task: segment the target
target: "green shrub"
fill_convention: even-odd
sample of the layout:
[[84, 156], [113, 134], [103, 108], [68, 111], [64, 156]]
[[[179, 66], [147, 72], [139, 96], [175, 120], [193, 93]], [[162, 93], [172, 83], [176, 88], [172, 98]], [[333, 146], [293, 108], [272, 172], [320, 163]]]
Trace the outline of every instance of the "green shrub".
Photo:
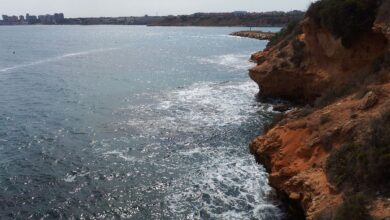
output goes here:
[[307, 15], [315, 21], [318, 25], [327, 29], [337, 38], [341, 38], [343, 46], [347, 48], [351, 47], [353, 44], [361, 35], [370, 31], [375, 20], [377, 8], [380, 0], [320, 0], [311, 5], [308, 10]]
[[385, 22], [385, 23], [389, 21], [390, 13], [390, 1], [386, 0], [382, 0], [382, 3], [379, 9], [378, 8], [377, 21], [380, 23]]
[[326, 162], [326, 169], [328, 177], [331, 182], [337, 186], [339, 186], [347, 180], [352, 180], [354, 173], [355, 168], [356, 170], [356, 162], [358, 147], [353, 145], [344, 145], [338, 149], [333, 151], [329, 157]]
[[330, 113], [324, 113], [326, 114], [322, 114], [320, 117], [320, 124], [323, 125], [331, 121], [331, 117]]
[[335, 214], [332, 220], [369, 220], [370, 218], [366, 207], [367, 203], [367, 200], [363, 194], [357, 194], [346, 199], [344, 203], [337, 209]]
[[291, 21], [286, 27], [282, 28], [280, 32], [277, 33], [272, 37], [267, 45], [267, 47], [273, 46], [277, 44], [286, 38], [294, 36], [300, 33], [301, 33], [301, 28], [299, 24], [299, 21]]
[[281, 69], [282, 68], [288, 68], [290, 66], [288, 62], [284, 61], [280, 64]]
[[370, 188], [375, 189], [385, 188], [387, 181], [390, 177], [389, 173], [390, 161], [390, 144], [382, 147], [372, 146], [367, 147], [355, 145], [345, 145], [331, 153], [326, 163], [326, 171], [330, 182], [341, 188], [351, 188], [355, 190], [368, 189]]
[[303, 60], [304, 56], [304, 51], [305, 43], [299, 40], [295, 39], [292, 43], [293, 49], [293, 55], [290, 60], [295, 66], [295, 67], [299, 67], [301, 64]]
[[302, 118], [307, 116], [311, 114], [316, 110], [309, 105], [306, 105], [306, 106], [302, 108], [295, 113], [294, 112], [294, 116], [292, 117], [297, 118]]
[[346, 85], [342, 87], [337, 87], [335, 88], [331, 87], [324, 91], [321, 95], [322, 96], [317, 97], [315, 101], [314, 102], [314, 106], [318, 108], [320, 108], [326, 106], [335, 101], [335, 100], [340, 98], [351, 92], [351, 90], [353, 90], [355, 85], [351, 83]]
[[315, 214], [314, 219], [315, 220], [333, 220], [334, 217], [337, 210], [338, 206], [331, 206], [326, 208], [320, 212]]
[[356, 191], [373, 189], [374, 190], [385, 190], [385, 194], [389, 190], [390, 168], [390, 109], [387, 109], [380, 117], [372, 120], [370, 127], [371, 127], [371, 131], [367, 131], [369, 135], [368, 135], [365, 145], [358, 145], [350, 144], [342, 146], [338, 149], [332, 151], [326, 162], [326, 172], [330, 182], [342, 189], [346, 189]]
[[389, 69], [390, 67], [390, 52], [388, 51], [386, 51], [386, 52], [376, 59], [374, 61], [371, 67], [371, 72], [374, 74], [378, 73], [380, 70], [385, 69]]
[[371, 219], [368, 212], [367, 207], [369, 200], [365, 195], [361, 193], [357, 193], [346, 198], [342, 204], [338, 206], [331, 206], [326, 208], [314, 216], [314, 220], [367, 220]]
[[273, 114], [270, 119], [271, 123], [267, 124], [265, 124], [263, 129], [263, 133], [266, 133], [273, 128], [281, 121], [284, 119], [284, 114], [280, 113], [275, 113], [277, 114]]

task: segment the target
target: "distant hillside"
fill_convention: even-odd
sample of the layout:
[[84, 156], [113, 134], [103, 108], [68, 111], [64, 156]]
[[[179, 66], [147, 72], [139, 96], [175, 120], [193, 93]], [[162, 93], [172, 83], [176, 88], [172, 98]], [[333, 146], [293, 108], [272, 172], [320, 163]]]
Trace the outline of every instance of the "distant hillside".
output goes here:
[[243, 12], [221, 13], [198, 13], [190, 15], [172, 16], [168, 16], [154, 22], [148, 25], [159, 26], [284, 26], [289, 23], [293, 21], [301, 20], [304, 16], [305, 13], [301, 11], [292, 11], [290, 12], [276, 12], [254, 13]]
[[32, 25], [36, 24], [51, 25], [138, 25], [161, 26], [250, 26], [254, 27], [259, 26], [284, 26], [293, 21], [297, 21], [303, 18], [305, 13], [300, 11], [293, 11], [289, 12], [272, 12], [256, 13], [242, 12], [220, 13], [196, 13], [191, 15], [165, 16], [148, 16], [148, 15], [137, 17], [132, 16], [124, 17], [98, 17], [76, 18], [64, 18], [57, 20], [52, 19], [48, 20], [42, 20], [40, 15], [39, 18], [32, 16], [36, 19], [29, 21], [24, 19], [20, 20], [15, 16], [10, 16], [11, 20], [0, 20], [0, 25]]

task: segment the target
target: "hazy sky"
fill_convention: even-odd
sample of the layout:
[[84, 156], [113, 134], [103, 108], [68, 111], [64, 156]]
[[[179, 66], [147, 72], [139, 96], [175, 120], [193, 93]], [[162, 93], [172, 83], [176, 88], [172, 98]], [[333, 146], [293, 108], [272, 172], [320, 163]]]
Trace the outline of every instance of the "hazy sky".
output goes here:
[[294, 9], [303, 10], [308, 7], [310, 0], [0, 0], [0, 14], [19, 15], [29, 12], [31, 14], [42, 14], [58, 12], [64, 12], [66, 17], [109, 16], [138, 16], [147, 14], [149, 15], [188, 14], [196, 12], [222, 12], [243, 10], [248, 11], [266, 11], [281, 10], [285, 11]]

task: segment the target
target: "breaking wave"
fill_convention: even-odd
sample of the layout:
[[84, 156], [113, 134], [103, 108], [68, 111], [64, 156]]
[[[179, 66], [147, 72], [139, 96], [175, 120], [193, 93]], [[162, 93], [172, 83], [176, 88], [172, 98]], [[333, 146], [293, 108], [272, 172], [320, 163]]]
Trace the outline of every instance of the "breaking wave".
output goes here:
[[[198, 219], [280, 219], [284, 216], [272, 198], [274, 193], [268, 184], [268, 175], [263, 167], [255, 162], [254, 158], [248, 152], [247, 142], [252, 137], [253, 129], [266, 121], [268, 115], [272, 113], [271, 106], [254, 101], [254, 95], [257, 90], [256, 84], [249, 81], [244, 82], [204, 83], [196, 83], [186, 89], [177, 89], [166, 94], [156, 94], [153, 98], [159, 101], [150, 104], [138, 106], [131, 105], [121, 110], [116, 114], [126, 114], [129, 120], [115, 125], [116, 130], [120, 130], [125, 133], [131, 132], [139, 135], [138, 138], [154, 139], [155, 143], [148, 145], [149, 156], [143, 159], [146, 164], [153, 163], [157, 166], [183, 172], [180, 178], [174, 180], [166, 190], [165, 202], [173, 218]], [[159, 158], [164, 157], [157, 152], [166, 152], [170, 155], [159, 162]], [[122, 153], [115, 152], [117, 156], [127, 160]], [[108, 151], [110, 155], [115, 154]]]
[[[258, 165], [252, 158], [246, 157], [236, 157], [234, 154], [229, 157], [223, 153], [220, 155], [210, 155], [210, 163], [196, 171], [189, 174], [185, 180], [177, 184], [177, 192], [169, 195], [169, 206], [179, 217], [181, 213], [188, 218], [193, 219], [261, 219], [268, 220], [283, 218], [279, 209], [269, 201], [272, 190], [268, 185], [267, 179], [268, 177], [263, 168]], [[192, 207], [195, 209], [193, 213], [188, 213], [188, 207]]]
[[249, 59], [248, 54], [226, 54], [224, 55], [220, 55], [203, 58], [198, 58], [198, 61], [202, 64], [213, 64], [224, 67], [229, 68], [230, 68], [234, 71], [238, 70], [247, 69], [251, 68], [253, 65], [253, 63], [249, 61]]
[[[33, 44], [27, 43], [23, 34], [5, 31], [4, 46], [25, 52], [2, 60], [0, 70], [0, 102], [0, 141], [1, 171], [0, 218], [27, 219], [255, 219], [281, 219], [283, 215], [273, 197], [273, 190], [269, 187], [267, 174], [262, 166], [258, 164], [248, 150], [248, 142], [261, 133], [265, 123], [269, 122], [273, 114], [270, 106], [256, 101], [257, 85], [246, 77], [248, 67], [253, 66], [248, 60], [250, 51], [263, 48], [266, 42], [244, 39], [233, 39], [226, 35], [236, 29], [204, 28], [154, 28], [118, 26], [58, 27], [36, 27], [37, 33], [30, 36]], [[37, 53], [42, 47], [46, 47], [45, 53]], [[20, 26], [19, 33], [23, 33], [27, 30]], [[94, 50], [81, 49], [86, 48], [102, 48]]]

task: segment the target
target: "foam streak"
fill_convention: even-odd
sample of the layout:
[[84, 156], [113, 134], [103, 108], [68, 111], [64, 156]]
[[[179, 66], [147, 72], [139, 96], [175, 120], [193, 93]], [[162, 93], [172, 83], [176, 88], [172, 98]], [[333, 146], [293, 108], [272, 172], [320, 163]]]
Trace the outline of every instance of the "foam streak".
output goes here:
[[0, 68], [0, 72], [6, 72], [11, 71], [17, 69], [33, 66], [42, 64], [47, 63], [59, 61], [63, 59], [91, 54], [105, 52], [114, 50], [118, 50], [120, 48], [105, 48], [103, 49], [98, 49], [92, 50], [66, 54], [51, 58], [40, 60], [28, 63], [17, 65], [14, 66], [1, 69]]

